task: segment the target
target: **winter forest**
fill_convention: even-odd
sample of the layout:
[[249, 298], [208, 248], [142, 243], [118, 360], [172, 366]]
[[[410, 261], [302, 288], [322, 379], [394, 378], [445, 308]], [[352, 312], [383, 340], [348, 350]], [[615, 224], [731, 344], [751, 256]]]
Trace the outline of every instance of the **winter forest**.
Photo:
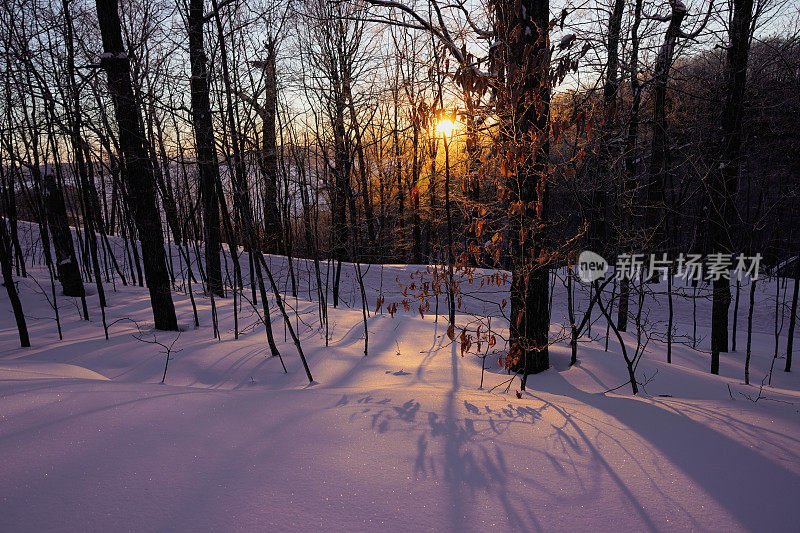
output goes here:
[[795, 361], [800, 276], [800, 6], [790, 0], [4, 0], [0, 13], [0, 531], [367, 531], [797, 531], [800, 518], [800, 361]]

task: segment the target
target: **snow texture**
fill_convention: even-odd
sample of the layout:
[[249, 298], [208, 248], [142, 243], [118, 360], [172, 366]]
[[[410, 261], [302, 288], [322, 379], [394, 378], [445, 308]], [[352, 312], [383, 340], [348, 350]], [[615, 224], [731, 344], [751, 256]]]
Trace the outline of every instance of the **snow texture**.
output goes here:
[[[636, 373], [642, 381], [652, 378], [641, 395], [631, 396], [628, 387], [602, 393], [625, 382], [625, 366], [613, 335], [605, 352], [605, 322], [598, 316], [579, 346], [579, 364], [569, 368], [569, 347], [560, 340], [551, 348], [551, 370], [529, 377], [529, 389], [518, 399], [516, 380], [508, 393], [490, 388], [508, 379], [493, 352], [487, 357], [483, 391], [479, 389], [482, 362], [473, 349], [463, 356], [446, 335], [446, 299], [420, 316], [417, 301], [405, 312], [401, 286], [426, 268], [412, 265], [369, 266], [365, 279], [368, 288], [370, 347], [364, 358], [360, 301], [353, 268], [343, 268], [343, 305], [330, 311], [330, 342], [327, 348], [318, 322], [312, 263], [296, 259], [299, 297], [291, 297], [285, 259], [271, 255], [267, 259], [287, 295], [316, 382], [309, 387], [296, 352], [277, 313], [271, 320], [289, 374], [270, 353], [258, 318], [245, 301], [239, 318], [243, 333], [234, 341], [232, 299], [217, 299], [223, 339], [212, 339], [209, 300], [196, 293], [201, 327], [195, 330], [188, 293], [173, 294], [181, 328], [164, 385], [160, 383], [166, 357], [161, 347], [137, 339], [153, 339], [168, 345], [178, 334], [154, 331], [146, 288], [107, 284], [109, 340], [104, 339], [96, 294], [88, 282], [90, 321], [81, 320], [76, 299], [58, 295], [64, 338], [60, 342], [46, 292], [30, 279], [17, 278], [33, 346], [21, 350], [6, 291], [0, 295], [0, 531], [228, 530], [383, 530], [706, 531], [796, 531], [800, 520], [800, 379], [777, 362], [771, 388], [758, 392], [772, 361], [776, 282], [758, 282], [750, 387], [743, 384], [743, 352], [723, 353], [720, 377], [708, 374], [710, 302], [703, 287], [698, 305], [698, 350], [684, 337], [692, 331], [692, 300], [676, 298], [676, 343], [669, 366], [662, 342], [652, 341]], [[475, 332], [475, 315], [492, 315], [493, 332], [507, 333], [500, 309], [509, 289], [484, 283], [494, 272], [480, 270], [462, 278], [463, 299], [457, 322]], [[564, 285], [556, 281], [552, 333], [557, 338], [566, 313]], [[663, 325], [667, 310], [662, 298], [645, 300], [651, 322]], [[744, 286], [739, 311], [739, 348], [744, 347], [749, 286]], [[39, 235], [34, 227], [23, 225], [25, 248], [31, 250]], [[50, 287], [45, 268], [31, 265], [30, 272], [43, 287]], [[184, 268], [176, 249], [172, 249], [174, 269]], [[579, 293], [579, 307], [585, 310], [589, 291]], [[387, 299], [380, 312], [374, 313], [379, 293]], [[394, 318], [385, 310], [391, 302], [399, 305]], [[630, 332], [623, 338], [633, 348], [636, 336]], [[785, 331], [778, 352], [785, 353]]]

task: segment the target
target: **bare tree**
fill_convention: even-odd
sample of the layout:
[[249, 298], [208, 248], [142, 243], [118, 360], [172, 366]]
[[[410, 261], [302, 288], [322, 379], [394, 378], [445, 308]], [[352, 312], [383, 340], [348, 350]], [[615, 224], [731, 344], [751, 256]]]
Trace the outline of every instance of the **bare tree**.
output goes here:
[[[731, 4], [732, 14], [727, 51], [725, 94], [721, 123], [723, 133], [722, 150], [718, 171], [712, 173], [712, 182], [709, 188], [711, 209], [710, 224], [711, 242], [715, 252], [731, 253], [735, 250], [732, 233], [736, 213], [734, 205], [738, 183], [745, 89], [747, 81], [747, 69], [753, 12], [753, 0], [733, 0]], [[725, 276], [714, 281], [713, 293], [711, 346], [712, 350], [711, 373], [719, 374], [719, 353], [728, 351], [728, 313], [731, 299], [729, 278]]]
[[153, 170], [145, 148], [146, 143], [141, 124], [139, 105], [134, 97], [130, 75], [130, 60], [124, 48], [118, 11], [117, 0], [97, 0], [96, 4], [104, 51], [101, 57], [101, 65], [108, 75], [108, 88], [111, 95], [119, 130], [119, 143], [125, 162], [125, 177], [143, 253], [143, 261], [156, 329], [178, 330], [174, 306], [171, 297], [169, 276], [167, 270], [161, 222], [156, 204]]

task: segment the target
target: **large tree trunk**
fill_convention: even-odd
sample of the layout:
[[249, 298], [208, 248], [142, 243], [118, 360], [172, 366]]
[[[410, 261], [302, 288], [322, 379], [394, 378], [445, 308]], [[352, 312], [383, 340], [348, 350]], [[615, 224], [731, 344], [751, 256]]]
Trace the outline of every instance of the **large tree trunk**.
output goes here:
[[278, 160], [276, 127], [277, 105], [277, 96], [276, 57], [275, 44], [271, 39], [268, 43], [268, 53], [264, 66], [266, 90], [265, 91], [264, 112], [262, 116], [263, 124], [263, 134], [262, 147], [264, 171], [264, 197], [265, 253], [282, 253], [283, 232], [278, 204]]
[[600, 164], [600, 179], [594, 186], [590, 194], [587, 239], [587, 243], [590, 249], [604, 255], [608, 248], [608, 227], [606, 217], [607, 191], [614, 163], [614, 159], [611, 148], [611, 139], [615, 126], [617, 113], [618, 71], [619, 64], [618, 55], [621, 21], [625, 5], [624, 0], [615, 0], [614, 7], [608, 22], [606, 71], [603, 92], [604, 117], [598, 149]]
[[[100, 266], [97, 237], [97, 230], [105, 238], [105, 230], [97, 192], [94, 182], [94, 175], [89, 148], [82, 138], [82, 117], [80, 95], [78, 85], [76, 81], [76, 71], [74, 61], [74, 35], [73, 20], [70, 13], [68, 0], [63, 0], [62, 5], [66, 22], [67, 76], [68, 86], [72, 102], [72, 109], [70, 138], [78, 173], [78, 183], [83, 199], [84, 208], [83, 217], [83, 223], [85, 231], [85, 239], [87, 246], [101, 310], [101, 316], [105, 326], [105, 313], [103, 308], [107, 305]], [[114, 254], [109, 254], [115, 267], [119, 270]], [[82, 301], [88, 319], [85, 297]]]
[[2, 271], [3, 283], [6, 288], [15, 318], [19, 334], [21, 347], [30, 347], [30, 342], [21, 302], [13, 279], [12, 264], [12, 244], [6, 228], [5, 220], [0, 217], [0, 268]]
[[333, 255], [337, 262], [336, 271], [334, 276], [333, 297], [334, 308], [338, 306], [339, 299], [341, 264], [347, 257], [347, 248], [349, 233], [346, 219], [349, 182], [349, 159], [346, 144], [346, 135], [344, 123], [345, 102], [343, 94], [339, 94], [341, 88], [336, 76], [333, 83], [336, 88], [334, 125], [334, 154], [335, 166], [333, 170], [334, 182], [331, 196], [332, 202], [332, 221]]
[[687, 14], [686, 8], [681, 2], [671, 2], [671, 14], [663, 42], [656, 59], [653, 80], [653, 129], [651, 142], [652, 146], [648, 181], [646, 194], [647, 198], [645, 214], [645, 224], [647, 249], [653, 253], [663, 250], [666, 238], [665, 221], [665, 188], [670, 165], [670, 158], [667, 128], [666, 104], [668, 83], [676, 42], [681, 33], [681, 25]]
[[511, 179], [512, 206], [510, 234], [513, 266], [511, 294], [510, 353], [512, 369], [523, 374], [522, 386], [524, 390], [527, 374], [540, 372], [549, 368], [548, 333], [550, 320], [548, 307], [549, 295], [549, 279], [547, 266], [540, 261], [545, 251], [546, 231], [547, 172], [549, 151], [549, 137], [548, 133], [550, 93], [549, 76], [549, 46], [547, 35], [549, 9], [548, 0], [522, 0], [520, 10], [507, 3], [501, 6], [500, 20], [504, 35], [502, 40], [507, 43], [508, 80], [501, 113], [510, 119], [512, 131], [503, 132], [511, 150], [520, 151], [519, 162]]
[[[731, 231], [735, 216], [735, 199], [738, 181], [744, 103], [753, 5], [753, 0], [732, 0], [733, 15], [729, 30], [729, 46], [727, 52], [726, 75], [726, 92], [721, 120], [723, 134], [722, 149], [719, 172], [713, 174], [710, 190], [712, 252], [734, 252]], [[728, 351], [728, 312], [731, 300], [729, 279], [723, 277], [713, 282], [712, 322], [711, 345], [712, 352], [711, 373], [719, 374], [719, 353]]]
[[177, 330], [177, 321], [170, 291], [170, 282], [167, 270], [160, 214], [157, 207], [154, 186], [153, 170], [145, 146], [145, 140], [141, 125], [139, 106], [134, 97], [130, 74], [130, 60], [124, 49], [117, 0], [96, 0], [97, 11], [104, 51], [100, 63], [107, 73], [109, 91], [111, 95], [118, 124], [120, 148], [125, 159], [125, 174], [132, 208], [142, 248], [145, 271], [156, 329], [167, 330]]
[[49, 173], [45, 178], [45, 192], [47, 220], [53, 240], [56, 256], [56, 265], [58, 277], [66, 296], [81, 297], [85, 295], [85, 291], [74, 249], [72, 237], [68, 224], [66, 208], [62, 191], [57, 185], [54, 177]]
[[188, 26], [191, 69], [192, 74], [191, 83], [192, 118], [195, 135], [196, 156], [200, 180], [200, 194], [202, 201], [204, 224], [205, 256], [207, 284], [210, 292], [220, 297], [224, 296], [220, 258], [220, 228], [219, 199], [217, 193], [217, 183], [219, 179], [219, 169], [210, 108], [209, 85], [203, 35], [203, 0], [191, 0], [189, 8]]

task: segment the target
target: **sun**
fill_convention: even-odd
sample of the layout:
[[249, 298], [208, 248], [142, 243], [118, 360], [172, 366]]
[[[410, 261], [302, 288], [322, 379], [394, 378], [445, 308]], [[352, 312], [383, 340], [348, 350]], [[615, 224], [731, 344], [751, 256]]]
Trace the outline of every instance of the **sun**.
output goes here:
[[444, 118], [439, 121], [436, 126], [436, 130], [437, 132], [446, 136], [451, 136], [454, 131], [458, 128], [457, 124], [453, 121], [447, 118]]

